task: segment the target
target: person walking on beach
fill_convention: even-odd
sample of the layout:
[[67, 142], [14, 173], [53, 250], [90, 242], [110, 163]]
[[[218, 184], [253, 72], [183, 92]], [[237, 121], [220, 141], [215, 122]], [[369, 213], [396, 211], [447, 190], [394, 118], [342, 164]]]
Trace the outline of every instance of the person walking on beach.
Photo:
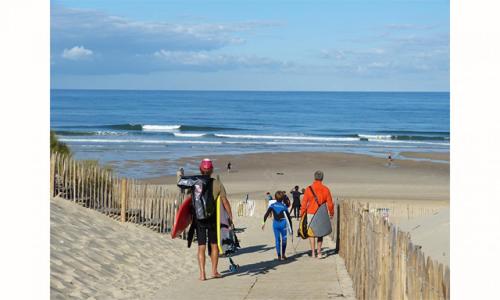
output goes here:
[[228, 162], [227, 167], [227, 172], [229, 173], [231, 170], [231, 166], [232, 166], [231, 162]]
[[264, 230], [266, 220], [272, 213], [274, 218], [273, 223], [273, 228], [275, 239], [275, 244], [277, 255], [278, 260], [286, 260], [287, 232], [288, 228], [287, 219], [292, 229], [292, 222], [287, 208], [283, 202], [284, 198], [284, 194], [281, 190], [275, 193], [275, 198], [276, 202], [271, 205], [266, 212], [262, 224], [262, 230]]
[[293, 190], [290, 191], [291, 194], [293, 199], [291, 211], [293, 211], [293, 214], [294, 218], [298, 219], [301, 205], [300, 200], [300, 196], [304, 193], [299, 191], [299, 186], [295, 186]]
[[393, 162], [392, 153], [389, 153], [387, 159], [389, 168], [390, 167], [391, 167]]
[[[331, 219], [333, 217], [334, 211], [334, 205], [332, 197], [329, 188], [322, 184], [322, 180], [323, 182], [324, 173], [318, 170], [314, 174], [314, 183], [305, 190], [301, 205], [300, 214], [301, 218], [306, 212], [309, 223], [320, 206], [326, 202], [328, 211]], [[323, 237], [309, 237], [310, 244], [311, 250], [311, 256], [314, 258], [322, 258], [321, 250], [323, 239]], [[315, 249], [316, 239], [317, 241], [317, 255]]]
[[[201, 220], [196, 219], [196, 213], [193, 214], [194, 222], [196, 222], [196, 227], [195, 227], [198, 243], [198, 259], [200, 275], [200, 280], [206, 280], [205, 269], [205, 253], [208, 239], [211, 249], [210, 253], [212, 268], [212, 278], [220, 278], [221, 276], [217, 269], [219, 253], [217, 241], [216, 214], [214, 210], [208, 218]], [[215, 208], [216, 199], [220, 196], [221, 201], [229, 216], [229, 222], [232, 226], [233, 217], [231, 207], [226, 195], [225, 187], [219, 179], [210, 178], [213, 172], [213, 162], [209, 159], [203, 159], [200, 164], [199, 168], [202, 176], [208, 177], [207, 182], [212, 186], [207, 188], [213, 192], [207, 196], [209, 196], [209, 201], [213, 201], [213, 208]]]

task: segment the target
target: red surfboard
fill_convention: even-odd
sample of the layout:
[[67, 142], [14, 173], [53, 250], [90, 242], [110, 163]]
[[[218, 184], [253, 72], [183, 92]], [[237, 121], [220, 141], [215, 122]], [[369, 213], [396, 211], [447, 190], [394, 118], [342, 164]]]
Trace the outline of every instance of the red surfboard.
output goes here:
[[179, 209], [175, 217], [174, 224], [171, 233], [171, 237], [174, 238], [181, 234], [191, 223], [192, 222], [191, 203], [191, 197], [187, 197], [184, 201], [179, 208]]

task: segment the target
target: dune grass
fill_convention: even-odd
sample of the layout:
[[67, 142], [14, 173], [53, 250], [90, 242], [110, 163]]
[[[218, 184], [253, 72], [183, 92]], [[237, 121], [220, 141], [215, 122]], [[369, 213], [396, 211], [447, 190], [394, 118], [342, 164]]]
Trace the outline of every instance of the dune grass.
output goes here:
[[50, 133], [50, 147], [51, 153], [57, 152], [58, 153], [65, 155], [71, 156], [71, 152], [68, 146], [64, 143], [59, 141], [54, 131], [51, 130]]

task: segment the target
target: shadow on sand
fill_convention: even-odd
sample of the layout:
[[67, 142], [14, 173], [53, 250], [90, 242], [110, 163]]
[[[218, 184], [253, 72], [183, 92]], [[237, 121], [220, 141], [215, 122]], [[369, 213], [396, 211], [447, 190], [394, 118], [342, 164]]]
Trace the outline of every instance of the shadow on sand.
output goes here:
[[233, 256], [233, 257], [235, 256], [257, 252], [265, 252], [275, 248], [274, 247], [265, 245], [266, 244], [260, 244], [262, 245], [258, 245], [247, 247], [242, 248], [237, 251]]
[[[261, 274], [265, 274], [272, 270], [275, 270], [277, 266], [291, 263], [297, 260], [297, 258], [302, 256], [307, 255], [307, 252], [300, 252], [290, 256], [289, 256], [287, 260], [283, 261], [279, 261], [275, 259], [267, 261], [263, 261], [251, 264], [244, 265], [239, 267], [238, 271], [235, 274], [228, 271], [221, 272], [224, 277], [233, 276], [255, 276]], [[267, 251], [275, 247], [268, 247]]]
[[242, 227], [244, 228], [234, 228], [234, 232], [238, 234], [244, 232], [246, 229], [246, 227]]
[[[286, 261], [279, 261], [275, 259], [267, 261], [262, 261], [251, 264], [244, 265], [240, 266], [237, 272], [233, 273], [229, 271], [224, 271], [220, 273], [225, 277], [232, 276], [255, 276], [261, 274], [265, 274], [272, 270], [275, 270], [277, 266], [292, 263], [300, 257], [305, 256], [311, 256], [311, 250], [307, 250], [305, 251], [298, 252], [293, 255], [288, 257]], [[275, 248], [273, 247], [264, 247], [267, 245], [258, 245], [256, 246], [249, 247], [238, 251], [238, 254], [250, 253], [260, 251], [268, 251]], [[331, 248], [325, 247], [323, 251], [322, 250], [323, 255], [322, 260], [330, 256], [337, 254], [336, 250]]]

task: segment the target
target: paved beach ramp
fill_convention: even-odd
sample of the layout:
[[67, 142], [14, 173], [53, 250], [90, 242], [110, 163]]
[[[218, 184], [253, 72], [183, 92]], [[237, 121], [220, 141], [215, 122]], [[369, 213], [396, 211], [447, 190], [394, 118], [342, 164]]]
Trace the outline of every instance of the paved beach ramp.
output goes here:
[[[219, 271], [224, 277], [220, 279], [209, 279], [203, 282], [198, 280], [198, 270], [196, 269], [183, 277], [178, 278], [159, 290], [153, 299], [298, 299], [355, 299], [351, 280], [345, 268], [343, 260], [338, 255], [333, 253], [334, 244], [326, 237], [323, 252], [328, 254], [324, 259], [314, 259], [309, 256], [309, 248], [308, 241], [294, 237], [293, 245], [289, 236], [287, 250], [288, 260], [284, 262], [277, 261], [272, 230], [272, 221], [268, 221], [263, 232], [260, 228], [260, 218], [243, 217], [238, 219], [235, 227], [242, 231], [238, 234], [242, 248], [233, 259], [240, 267], [237, 273], [228, 272], [229, 263], [227, 258], [220, 258], [219, 263]], [[209, 259], [207, 256], [207, 278], [210, 278], [210, 266]], [[196, 244], [194, 249], [189, 249], [195, 259]]]

